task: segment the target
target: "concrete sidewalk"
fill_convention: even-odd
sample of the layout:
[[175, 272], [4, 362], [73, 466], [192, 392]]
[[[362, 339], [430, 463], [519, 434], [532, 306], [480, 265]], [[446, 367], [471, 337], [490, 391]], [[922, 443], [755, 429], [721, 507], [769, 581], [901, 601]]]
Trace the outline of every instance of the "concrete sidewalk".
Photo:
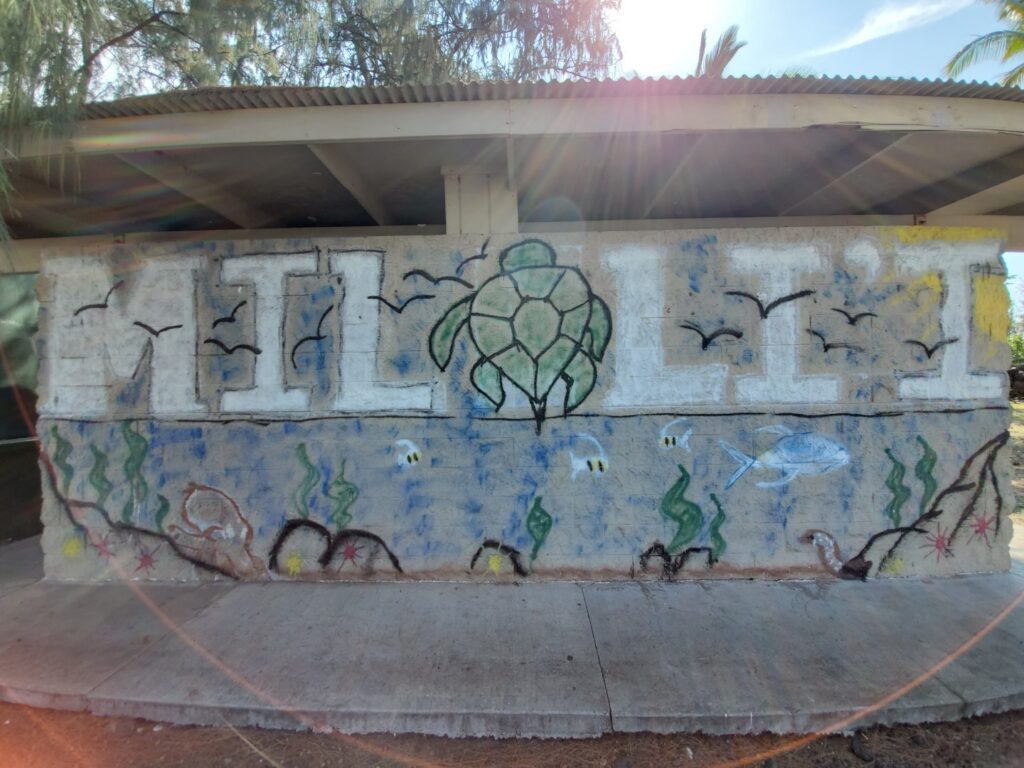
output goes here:
[[232, 724], [279, 728], [331, 728], [350, 733], [393, 731], [466, 736], [588, 736], [610, 731], [701, 731], [718, 734], [849, 729], [866, 724], [931, 721], [1024, 707], [1024, 574], [860, 583], [830, 581], [810, 582], [549, 583], [513, 585], [427, 583], [92, 586], [39, 582], [38, 541], [32, 540], [0, 548], [0, 698], [28, 704], [187, 723]]

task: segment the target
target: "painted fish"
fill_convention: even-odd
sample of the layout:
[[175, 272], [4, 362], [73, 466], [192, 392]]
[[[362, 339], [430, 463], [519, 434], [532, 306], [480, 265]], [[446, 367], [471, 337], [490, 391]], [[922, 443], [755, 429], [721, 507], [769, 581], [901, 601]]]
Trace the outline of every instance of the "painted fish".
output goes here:
[[400, 467], [410, 467], [416, 465], [422, 459], [422, 454], [420, 450], [413, 441], [405, 439], [395, 440], [395, 445], [398, 449], [396, 456], [396, 464]]
[[596, 476], [601, 476], [609, 469], [608, 459], [602, 446], [593, 436], [586, 434], [579, 434], [575, 438], [589, 441], [596, 447], [595, 451], [582, 456], [577, 456], [571, 450], [569, 453], [572, 472], [571, 479], [575, 480], [580, 472], [587, 472]]
[[807, 432], [794, 432], [782, 425], [761, 428], [757, 431], [772, 432], [782, 435], [773, 446], [757, 457], [747, 455], [724, 441], [720, 441], [720, 445], [739, 465], [724, 487], [729, 489], [746, 471], [754, 467], [775, 470], [782, 475], [776, 480], [758, 482], [757, 487], [779, 487], [787, 484], [799, 475], [817, 475], [826, 474], [849, 463], [849, 455], [844, 447], [818, 434]]
[[674, 447], [681, 447], [690, 452], [689, 440], [692, 433], [692, 428], [688, 428], [679, 435], [680, 429], [675, 427], [683, 422], [687, 421], [687, 417], [680, 417], [666, 424], [659, 432], [659, 446], [665, 449], [670, 449]]

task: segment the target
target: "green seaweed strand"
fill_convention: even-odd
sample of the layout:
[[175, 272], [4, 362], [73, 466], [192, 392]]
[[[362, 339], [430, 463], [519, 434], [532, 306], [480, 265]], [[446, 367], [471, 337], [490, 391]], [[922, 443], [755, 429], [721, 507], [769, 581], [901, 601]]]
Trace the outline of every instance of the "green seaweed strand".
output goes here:
[[915, 466], [915, 475], [922, 483], [924, 487], [919, 507], [919, 513], [924, 514], [937, 489], [937, 483], [933, 475], [933, 471], [937, 461], [937, 454], [922, 436], [917, 436], [917, 440], [924, 449], [924, 453]]
[[690, 483], [690, 475], [682, 465], [677, 465], [681, 474], [679, 478], [666, 493], [660, 504], [660, 512], [664, 517], [677, 523], [677, 531], [667, 549], [670, 554], [675, 554], [687, 546], [699, 534], [703, 520], [703, 513], [701, 507], [695, 503], [685, 498], [685, 493]]
[[341, 531], [350, 523], [352, 516], [348, 510], [355, 502], [359, 495], [359, 488], [344, 478], [346, 461], [342, 460], [339, 472], [335, 479], [331, 482], [326, 496], [334, 502], [334, 508], [331, 515], [331, 520], [336, 532]]
[[535, 560], [540, 549], [544, 543], [553, 525], [553, 520], [551, 516], [541, 505], [542, 497], [538, 496], [534, 498], [526, 520], [527, 530], [533, 541], [530, 557], [531, 562]]
[[709, 538], [713, 556], [717, 561], [723, 555], [726, 549], [726, 542], [720, 531], [721, 526], [725, 523], [726, 517], [724, 510], [717, 496], [711, 492], [710, 497], [717, 511], [709, 526]]
[[105, 503], [113, 489], [113, 483], [105, 476], [108, 463], [107, 455], [98, 449], [93, 443], [89, 445], [93, 458], [93, 466], [88, 476], [88, 483], [97, 493], [95, 504], [100, 511], [106, 514]]
[[143, 436], [132, 430], [130, 421], [121, 422], [121, 431], [127, 446], [128, 455], [124, 462], [123, 467], [130, 491], [129, 496], [122, 510], [121, 518], [124, 523], [130, 523], [134, 520], [136, 506], [143, 504], [149, 492], [148, 485], [143, 477], [141, 469], [148, 451], [148, 443]]
[[62, 493], [66, 496], [72, 479], [74, 474], [74, 467], [67, 461], [72, 451], [72, 446], [70, 442], [61, 436], [55, 424], [51, 429], [51, 435], [55, 444], [55, 448], [52, 454], [52, 462], [58, 469], [60, 473]]
[[308, 504], [308, 499], [313, 490], [320, 481], [321, 475], [309, 460], [305, 442], [297, 445], [296, 454], [306, 473], [295, 492], [293, 496], [293, 501], [297, 514], [304, 519], [308, 519], [310, 512]]
[[163, 523], [167, 516], [170, 508], [169, 501], [165, 496], [159, 494], [157, 495], [158, 507], [155, 517], [155, 525], [158, 531], [164, 533], [165, 531]]
[[885, 449], [886, 454], [892, 463], [892, 468], [885, 482], [886, 487], [893, 493], [892, 498], [886, 506], [884, 511], [891, 521], [894, 527], [901, 527], [901, 508], [912, 495], [911, 489], [903, 483], [906, 471], [905, 465], [895, 458], [890, 449]]

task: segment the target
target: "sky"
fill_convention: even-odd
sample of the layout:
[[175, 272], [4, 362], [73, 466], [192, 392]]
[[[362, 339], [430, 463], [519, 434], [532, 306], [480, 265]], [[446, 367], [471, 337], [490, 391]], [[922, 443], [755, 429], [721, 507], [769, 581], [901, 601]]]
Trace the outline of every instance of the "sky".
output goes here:
[[[621, 9], [610, 19], [619, 39], [623, 54], [618, 76], [660, 77], [691, 74], [695, 66], [701, 31], [707, 27], [709, 45], [731, 24], [739, 24], [740, 40], [748, 41], [726, 69], [729, 75], [780, 75], [787, 72], [813, 75], [921, 78], [945, 78], [942, 69], [951, 56], [975, 37], [1000, 28], [995, 6], [976, 0], [621, 0]], [[1008, 283], [1017, 317], [1024, 316], [1024, 253], [1009, 253], [1004, 256], [1010, 277]], [[960, 79], [996, 82], [1006, 67], [997, 62], [984, 62], [966, 71]]]
[[[794, 69], [817, 75], [939, 78], [949, 57], [976, 36], [999, 28], [995, 6], [975, 0], [621, 0], [621, 8], [610, 20], [618, 36], [623, 56], [619, 74], [652, 77], [690, 74], [694, 69], [701, 31], [707, 27], [709, 43], [731, 24], [739, 24], [741, 40], [747, 41], [726, 72], [733, 75], [778, 75]], [[966, 72], [965, 79], [995, 81], [1003, 69], [998, 63], [982, 63]]]

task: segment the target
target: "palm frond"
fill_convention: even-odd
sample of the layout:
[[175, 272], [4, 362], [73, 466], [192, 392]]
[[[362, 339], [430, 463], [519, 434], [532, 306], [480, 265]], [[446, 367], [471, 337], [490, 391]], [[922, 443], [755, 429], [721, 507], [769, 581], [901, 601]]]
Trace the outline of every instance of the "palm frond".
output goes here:
[[695, 77], [699, 77], [703, 75], [704, 57], [706, 48], [707, 34], [707, 29], [702, 29], [696, 67], [694, 74]]
[[997, 58], [1005, 61], [1008, 56], [1008, 51], [1013, 43], [1019, 44], [1020, 39], [1024, 37], [1024, 31], [1008, 30], [1000, 30], [979, 37], [967, 44], [951, 58], [944, 69], [944, 73], [952, 77], [957, 77], [965, 70], [982, 60]]
[[705, 76], [722, 77], [725, 69], [741, 48], [748, 44], [744, 41], [738, 41], [738, 25], [732, 25], [720, 36], [713, 47], [704, 57], [701, 74]]
[[1001, 83], [1006, 86], [1024, 86], [1024, 62], [1023, 64], [1018, 65], [1003, 75], [1001, 79]]

